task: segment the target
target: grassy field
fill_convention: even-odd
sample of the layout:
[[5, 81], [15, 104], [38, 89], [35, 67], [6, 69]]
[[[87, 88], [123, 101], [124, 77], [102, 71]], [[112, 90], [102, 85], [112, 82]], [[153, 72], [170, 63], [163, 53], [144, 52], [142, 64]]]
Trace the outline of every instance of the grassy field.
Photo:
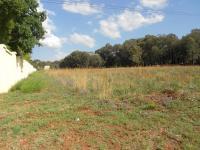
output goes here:
[[49, 149], [128, 149], [132, 150], [136, 149], [140, 150], [147, 149], [163, 149], [170, 150], [174, 149], [197, 150], [200, 148], [200, 67], [182, 67], [178, 66], [176, 67], [120, 68], [116, 69], [89, 69], [57, 70], [43, 71], [32, 74], [29, 78], [19, 83], [7, 94], [0, 95], [0, 149]]

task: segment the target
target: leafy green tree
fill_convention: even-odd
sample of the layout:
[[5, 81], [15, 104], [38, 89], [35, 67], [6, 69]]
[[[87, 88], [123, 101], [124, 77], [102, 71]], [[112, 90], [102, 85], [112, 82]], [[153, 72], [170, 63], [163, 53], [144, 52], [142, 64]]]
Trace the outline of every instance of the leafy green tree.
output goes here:
[[63, 68], [85, 68], [89, 66], [90, 56], [87, 52], [74, 51], [74, 52], [70, 54], [70, 55], [65, 58], [64, 59], [60, 64], [60, 67]]
[[196, 29], [192, 30], [190, 34], [186, 36], [189, 38], [190, 42], [189, 41], [188, 46], [189, 52], [188, 50], [189, 57], [187, 58], [191, 59], [188, 61], [193, 64], [200, 64], [200, 29]]
[[146, 65], [157, 65], [170, 64], [174, 64], [178, 61], [176, 60], [177, 48], [178, 50], [177, 46], [179, 42], [179, 40], [177, 36], [173, 34], [168, 34], [170, 35], [165, 35], [153, 36], [149, 35], [145, 37], [146, 38], [140, 40], [140, 45], [142, 48], [142, 58], [145, 66]]
[[180, 44], [178, 48], [177, 49], [178, 54], [177, 57], [178, 57], [180, 62], [183, 64], [195, 64], [198, 58], [198, 45], [192, 37], [188, 36], [184, 37], [183, 38], [179, 44]]
[[116, 66], [118, 65], [119, 59], [118, 60], [117, 55], [118, 49], [121, 47], [118, 45], [113, 46], [115, 47], [111, 46], [113, 45], [107, 44], [105, 46], [95, 51], [95, 53], [100, 55], [105, 62], [105, 66], [107, 67], [111, 67]]
[[158, 58], [158, 51], [157, 47], [155, 47], [157, 44], [157, 38], [156, 36], [148, 35], [147, 36], [146, 35], [144, 39], [141, 39], [143, 40], [139, 43], [141, 43], [142, 51], [142, 58], [145, 66], [146, 65], [156, 65], [157, 60], [154, 59], [157, 58]]
[[100, 55], [91, 53], [89, 57], [89, 67], [102, 67], [104, 63], [103, 60]]
[[122, 46], [122, 49], [120, 50], [119, 55], [122, 66], [134, 66], [142, 64], [142, 57], [141, 59], [142, 54], [142, 50], [140, 46], [138, 44], [136, 40], [128, 40], [127, 42], [126, 40]]
[[28, 54], [32, 52], [32, 48], [36, 45], [39, 45], [39, 40], [42, 39], [45, 32], [42, 26], [42, 22], [44, 22], [46, 18], [45, 12], [38, 12], [38, 4], [37, 0], [0, 0], [0, 31], [0, 43], [7, 44], [10, 48], [18, 53], [18, 55]]
[[80, 68], [97, 67], [102, 67], [103, 65], [103, 61], [101, 57], [97, 54], [85, 52], [78, 51], [74, 51], [76, 52], [73, 52], [68, 56], [63, 59], [60, 63], [60, 67], [63, 68]]
[[169, 34], [167, 35], [161, 36], [159, 37], [160, 41], [159, 44], [160, 42], [160, 46], [159, 46], [162, 52], [161, 63], [159, 64], [175, 64], [176, 50], [175, 48], [177, 43], [179, 42], [179, 40], [177, 36], [173, 34]]

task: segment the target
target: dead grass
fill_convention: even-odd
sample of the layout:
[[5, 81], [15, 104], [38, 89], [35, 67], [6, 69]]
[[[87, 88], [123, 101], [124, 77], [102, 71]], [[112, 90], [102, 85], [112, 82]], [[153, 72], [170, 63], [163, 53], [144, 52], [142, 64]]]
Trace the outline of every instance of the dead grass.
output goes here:
[[173, 91], [187, 89], [189, 88], [191, 82], [193, 82], [194, 78], [198, 76], [195, 72], [195, 68], [199, 67], [191, 67], [190, 70], [191, 71], [188, 75], [188, 67], [149, 67], [147, 68], [139, 67], [137, 68], [116, 68], [110, 69], [77, 69], [57, 70], [53, 70], [48, 72], [48, 74], [56, 79], [70, 90], [74, 91], [77, 93], [84, 94], [93, 93], [99, 96], [100, 99], [105, 99], [117, 95], [126, 95], [136, 93], [148, 93], [160, 91]]
[[[44, 79], [48, 86], [38, 92], [30, 93], [25, 93], [22, 91], [14, 91], [0, 96], [0, 149], [42, 149], [131, 149], [162, 149], [166, 150], [175, 149], [198, 149], [200, 146], [200, 124], [199, 119], [200, 115], [199, 111], [200, 99], [200, 67], [183, 67], [177, 66], [175, 67], [120, 68], [100, 69], [78, 69], [52, 70], [44, 72], [38, 72], [39, 76], [47, 76]], [[30, 80], [41, 80], [35, 76]]]

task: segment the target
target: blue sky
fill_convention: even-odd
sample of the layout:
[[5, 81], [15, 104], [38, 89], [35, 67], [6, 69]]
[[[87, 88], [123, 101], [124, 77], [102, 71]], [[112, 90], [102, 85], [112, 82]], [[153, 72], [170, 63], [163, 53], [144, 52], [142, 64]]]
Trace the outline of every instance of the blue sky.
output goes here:
[[46, 33], [44, 39], [39, 42], [44, 46], [34, 48], [32, 56], [33, 59], [48, 60], [58, 60], [63, 58], [75, 50], [90, 51], [94, 51], [108, 43], [114, 44], [121, 43], [128, 39], [143, 37], [148, 34], [153, 34], [153, 35], [174, 33], [181, 37], [189, 33], [194, 28], [200, 28], [200, 0], [124, 0], [52, 0], [38, 0], [40, 5], [37, 11], [46, 11], [48, 15], [47, 19], [43, 24], [44, 29], [45, 27]]

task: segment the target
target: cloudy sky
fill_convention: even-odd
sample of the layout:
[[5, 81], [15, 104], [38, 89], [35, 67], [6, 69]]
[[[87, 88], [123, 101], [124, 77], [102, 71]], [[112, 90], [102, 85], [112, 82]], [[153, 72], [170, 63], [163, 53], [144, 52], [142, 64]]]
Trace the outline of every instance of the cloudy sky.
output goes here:
[[34, 48], [32, 56], [33, 59], [48, 60], [58, 60], [63, 58], [75, 50], [90, 51], [94, 51], [108, 43], [114, 44], [121, 43], [127, 39], [144, 37], [147, 34], [151, 34], [155, 35], [162, 34], [175, 33], [180, 37], [190, 32], [191, 29], [196, 28], [200, 28], [200, 1], [198, 0], [38, 0], [40, 5], [37, 11], [46, 11], [48, 16], [46, 21], [42, 24], [46, 32], [44, 39], [39, 42], [44, 46]]

